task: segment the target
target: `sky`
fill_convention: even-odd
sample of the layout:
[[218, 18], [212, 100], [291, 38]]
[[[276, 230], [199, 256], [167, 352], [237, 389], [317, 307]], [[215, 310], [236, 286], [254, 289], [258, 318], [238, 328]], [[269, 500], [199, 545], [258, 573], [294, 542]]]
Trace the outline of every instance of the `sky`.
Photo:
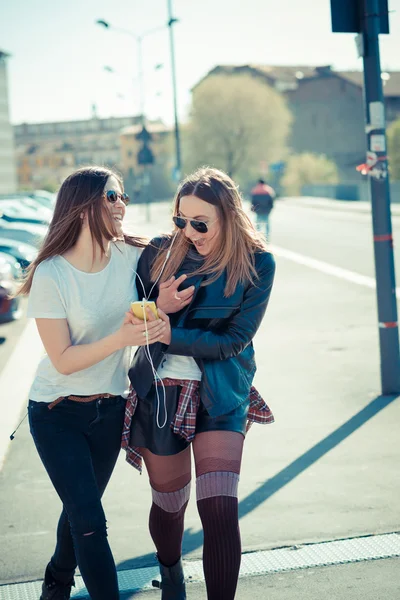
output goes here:
[[[173, 103], [169, 35], [166, 25], [168, 18], [168, 0], [10, 0], [0, 8], [0, 49], [11, 54], [8, 63], [9, 105], [11, 123], [59, 121], [91, 118], [94, 106], [98, 117], [122, 116], [138, 114], [140, 110], [138, 71], [138, 44], [134, 36], [117, 31], [122, 28], [139, 35], [157, 28], [161, 29], [143, 37], [142, 48], [144, 83], [145, 114], [150, 118], [160, 118], [169, 125], [173, 122]], [[177, 100], [180, 119], [185, 120], [189, 112], [191, 88], [217, 64], [328, 65], [341, 70], [362, 68], [362, 61], [357, 56], [353, 34], [332, 34], [331, 29], [330, 0], [172, 0], [173, 14], [179, 21], [174, 27], [177, 85]], [[380, 35], [382, 70], [400, 70], [400, 0], [389, 0], [391, 35]], [[96, 24], [98, 18], [109, 22], [111, 27], [106, 29]], [[112, 73], [103, 68], [111, 66]]]

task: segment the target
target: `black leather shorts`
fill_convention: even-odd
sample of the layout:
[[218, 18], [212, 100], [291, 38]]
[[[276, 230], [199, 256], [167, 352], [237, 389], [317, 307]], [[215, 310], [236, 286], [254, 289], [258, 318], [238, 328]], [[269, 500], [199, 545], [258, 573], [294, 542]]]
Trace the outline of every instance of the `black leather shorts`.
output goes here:
[[[165, 388], [167, 412], [167, 422], [161, 429], [158, 425], [163, 425], [165, 418], [163, 407], [163, 393], [159, 389], [160, 406], [161, 406], [157, 425], [157, 398], [154, 385], [146, 399], [139, 398], [136, 410], [132, 420], [130, 436], [130, 445], [148, 449], [155, 454], [164, 456], [177, 454], [187, 448], [191, 444], [180, 436], [174, 433], [170, 426], [177, 410], [181, 386], [169, 386]], [[237, 432], [245, 435], [246, 430], [247, 416], [249, 408], [248, 400], [235, 409], [224, 415], [217, 417], [211, 417], [202, 402], [197, 413], [196, 426], [196, 434], [211, 431], [218, 431], [223, 430]]]

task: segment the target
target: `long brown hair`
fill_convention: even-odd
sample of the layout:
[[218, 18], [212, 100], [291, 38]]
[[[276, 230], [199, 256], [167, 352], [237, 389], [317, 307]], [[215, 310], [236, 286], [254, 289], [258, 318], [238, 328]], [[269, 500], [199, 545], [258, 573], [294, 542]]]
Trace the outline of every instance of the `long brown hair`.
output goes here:
[[[250, 219], [244, 210], [241, 196], [235, 183], [226, 173], [211, 167], [202, 167], [184, 180], [178, 189], [174, 204], [174, 215], [178, 215], [180, 208], [180, 199], [185, 196], [193, 195], [217, 208], [220, 223], [220, 234], [217, 245], [205, 259], [201, 267], [196, 270], [194, 274], [207, 274], [212, 276], [203, 283], [208, 285], [216, 280], [226, 269], [227, 281], [224, 292], [226, 298], [233, 294], [238, 283], [243, 283], [258, 277], [254, 264], [254, 252], [267, 250], [265, 239], [255, 229]], [[165, 281], [177, 272], [191, 244], [182, 230], [175, 229], [177, 237], [160, 281]], [[168, 248], [164, 248], [157, 256], [152, 266], [151, 275], [153, 282], [157, 278], [164, 262]]]
[[[116, 238], [116, 233], [110, 213], [104, 209], [103, 200], [104, 189], [110, 176], [114, 176], [123, 188], [123, 181], [119, 174], [110, 169], [97, 166], [91, 166], [78, 169], [66, 178], [59, 190], [53, 216], [46, 236], [36, 258], [29, 267], [25, 278], [17, 294], [28, 294], [31, 288], [34, 273], [39, 264], [49, 258], [63, 254], [76, 244], [82, 228], [82, 211], [87, 215], [93, 246], [97, 243], [103, 255], [105, 251], [104, 241], [110, 241]], [[124, 242], [143, 248], [146, 244], [146, 240], [139, 237], [124, 235]]]

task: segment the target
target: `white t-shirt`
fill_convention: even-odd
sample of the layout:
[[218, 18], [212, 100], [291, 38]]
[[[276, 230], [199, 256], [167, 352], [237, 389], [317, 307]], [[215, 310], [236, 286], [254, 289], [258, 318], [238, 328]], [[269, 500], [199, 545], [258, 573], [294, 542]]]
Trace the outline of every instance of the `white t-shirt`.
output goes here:
[[167, 378], [188, 380], [201, 381], [202, 377], [202, 373], [193, 357], [190, 357], [170, 354], [166, 354], [157, 371], [160, 378]]
[[[129, 310], [131, 301], [138, 300], [135, 280], [137, 264], [140, 254], [140, 249], [121, 242], [111, 243], [111, 254], [109, 263], [102, 271], [95, 273], [87, 273], [77, 269], [61, 256], [56, 256], [41, 263], [35, 272], [29, 297], [27, 316], [32, 318], [67, 319], [72, 345], [86, 344], [97, 341], [117, 331], [122, 324], [125, 312]], [[129, 389], [128, 370], [131, 362], [132, 348], [128, 347], [117, 351], [93, 366], [69, 375], [64, 375], [58, 372], [46, 354], [40, 362], [29, 396], [30, 400], [50, 402], [62, 396], [73, 395], [90, 395], [100, 393], [109, 393], [126, 397]]]

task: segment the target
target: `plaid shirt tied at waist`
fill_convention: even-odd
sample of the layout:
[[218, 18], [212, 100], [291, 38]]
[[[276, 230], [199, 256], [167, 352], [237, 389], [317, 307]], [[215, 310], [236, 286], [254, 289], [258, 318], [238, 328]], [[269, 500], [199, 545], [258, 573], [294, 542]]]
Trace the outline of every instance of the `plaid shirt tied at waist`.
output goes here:
[[[196, 422], [197, 413], [200, 405], [200, 393], [199, 395], [200, 382], [193, 380], [183, 380], [166, 378], [161, 381], [156, 382], [158, 386], [181, 386], [181, 390], [179, 398], [177, 410], [170, 425], [174, 433], [179, 435], [189, 442], [193, 440], [195, 436]], [[130, 392], [127, 398], [121, 446], [126, 452], [126, 461], [142, 473], [142, 457], [140, 453], [140, 448], [129, 445], [131, 423], [138, 403], [138, 397], [136, 391], [131, 387]], [[252, 385], [249, 396], [250, 404], [248, 413], [246, 430], [247, 432], [253, 423], [268, 424], [274, 422], [274, 417], [270, 409], [256, 389]]]

